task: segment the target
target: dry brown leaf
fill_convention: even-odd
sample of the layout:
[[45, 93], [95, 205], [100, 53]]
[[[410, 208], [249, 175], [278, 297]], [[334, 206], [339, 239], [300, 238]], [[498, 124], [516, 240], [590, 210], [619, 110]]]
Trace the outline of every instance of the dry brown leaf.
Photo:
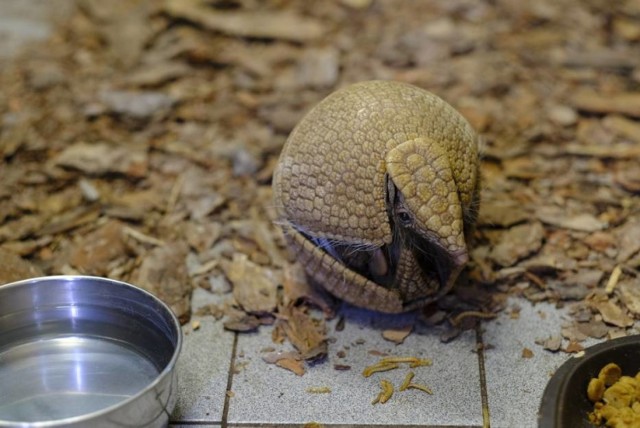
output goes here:
[[262, 357], [263, 361], [270, 364], [275, 364], [278, 360], [283, 359], [289, 359], [302, 360], [301, 354], [297, 351], [277, 351], [273, 350], [263, 354]]
[[561, 228], [587, 232], [595, 232], [605, 228], [606, 224], [602, 222], [589, 213], [585, 213], [569, 215], [561, 208], [548, 206], [538, 208], [535, 213], [538, 219], [544, 223]]
[[6, 249], [0, 248], [0, 285], [20, 280], [36, 277], [43, 276], [43, 273], [39, 267], [32, 263], [22, 258], [18, 255]]
[[288, 339], [300, 353], [303, 359], [308, 360], [314, 360], [326, 356], [327, 352], [327, 348], [326, 325], [324, 320], [316, 320], [311, 317], [305, 308], [288, 305], [279, 309], [279, 313], [281, 317], [277, 319], [277, 324], [282, 330]]
[[132, 277], [132, 283], [141, 287], [155, 295], [171, 307], [173, 311], [183, 324], [189, 321], [190, 313], [191, 286], [185, 262], [189, 247], [183, 242], [178, 241], [154, 248], [143, 257], [141, 265]]
[[630, 217], [628, 221], [623, 225], [615, 230], [614, 234], [617, 239], [617, 244], [619, 251], [616, 260], [619, 263], [623, 263], [640, 251], [640, 220], [635, 217]]
[[527, 359], [533, 358], [534, 354], [532, 350], [526, 347], [522, 349], [522, 358]]
[[628, 278], [619, 282], [617, 288], [620, 295], [620, 299], [624, 304], [629, 312], [637, 318], [640, 318], [640, 286], [638, 278]]
[[561, 333], [563, 337], [572, 342], [581, 342], [587, 339], [589, 337], [578, 328], [577, 322], [571, 322], [570, 324], [564, 325], [561, 329]]
[[320, 309], [330, 318], [334, 316], [334, 302], [331, 296], [322, 288], [313, 286], [307, 277], [303, 267], [297, 263], [286, 263], [284, 266], [283, 276], [284, 300], [284, 304], [296, 304], [303, 301]]
[[414, 326], [413, 323], [405, 326], [397, 328], [387, 329], [382, 332], [382, 337], [386, 340], [393, 342], [399, 345], [403, 343], [405, 339], [409, 336]]
[[600, 339], [606, 336], [609, 329], [604, 322], [593, 319], [587, 322], [580, 322], [576, 324], [577, 329], [584, 334], [588, 336], [596, 339]]
[[605, 127], [613, 131], [622, 137], [627, 138], [636, 143], [640, 143], [640, 125], [637, 121], [631, 120], [622, 116], [615, 115], [611, 115], [604, 118], [602, 122]]
[[521, 203], [511, 199], [501, 199], [503, 200], [489, 201], [483, 201], [480, 208], [478, 221], [479, 225], [484, 225], [493, 227], [497, 226], [505, 228], [527, 220], [530, 216]]
[[167, 115], [177, 100], [171, 96], [159, 91], [131, 91], [105, 90], [99, 94], [99, 101], [104, 105], [106, 113], [110, 113], [118, 117], [131, 120], [137, 122], [143, 122], [148, 121], [153, 118], [161, 118]]
[[162, 84], [184, 76], [191, 72], [192, 68], [182, 62], [167, 61], [156, 65], [153, 67], [144, 66], [135, 70], [125, 77], [125, 81], [128, 85], [140, 87], [156, 87]]
[[92, 19], [102, 38], [106, 40], [113, 60], [129, 68], [138, 62], [140, 56], [145, 46], [154, 33], [152, 25], [140, 25], [141, 22], [148, 22], [154, 3], [153, 1], [142, 1], [116, 0], [108, 5], [98, 0], [81, 0], [80, 6]]
[[249, 332], [254, 331], [261, 325], [260, 321], [255, 315], [244, 314], [231, 317], [222, 324], [226, 330], [238, 332]]
[[117, 145], [106, 143], [89, 143], [81, 142], [69, 146], [58, 155], [53, 161], [55, 165], [73, 168], [91, 175], [101, 175], [111, 173], [118, 173], [133, 177], [142, 177], [147, 174], [148, 162], [146, 148], [142, 146], [130, 145], [132, 146]]
[[600, 95], [590, 91], [582, 90], [575, 94], [573, 98], [573, 102], [574, 106], [581, 110], [598, 113], [619, 113], [635, 117], [640, 117], [640, 93], [624, 93], [613, 95]]
[[170, 0], [165, 3], [165, 12], [174, 17], [194, 22], [210, 30], [223, 32], [234, 36], [282, 39], [299, 42], [305, 42], [320, 38], [326, 31], [322, 22], [313, 18], [305, 17], [289, 11], [266, 10], [256, 11], [245, 10], [235, 11], [216, 11], [203, 5], [199, 2], [180, 0]]
[[490, 254], [490, 258], [503, 266], [511, 266], [523, 258], [536, 252], [541, 248], [544, 235], [544, 228], [540, 223], [536, 222], [531, 224], [525, 224], [512, 227], [505, 233], [501, 237], [500, 241], [493, 249]]
[[601, 314], [605, 323], [619, 327], [631, 327], [634, 323], [633, 319], [626, 314], [622, 308], [612, 301], [598, 296], [597, 296], [590, 301], [590, 305]]
[[567, 154], [571, 154], [581, 156], [587, 156], [601, 158], [627, 159], [640, 157], [640, 146], [622, 143], [608, 145], [600, 144], [568, 144], [564, 146], [564, 150]]
[[555, 336], [550, 336], [549, 338], [539, 341], [537, 339], [536, 343], [540, 344], [543, 348], [552, 352], [556, 352], [561, 349], [562, 341], [562, 337], [559, 335], [553, 335]]
[[579, 343], [575, 341], [570, 341], [566, 348], [563, 349], [564, 352], [569, 353], [578, 353], [584, 350], [584, 347]]
[[640, 193], [640, 173], [638, 169], [638, 165], [630, 165], [630, 167], [626, 169], [622, 169], [618, 171], [615, 176], [615, 181], [625, 190], [632, 193]]
[[0, 229], [0, 242], [5, 241], [16, 241], [27, 237], [34, 236], [42, 229], [43, 225], [47, 223], [48, 219], [46, 217], [39, 215], [24, 215], [15, 220], [6, 222]]
[[123, 232], [123, 224], [115, 219], [107, 222], [94, 231], [84, 236], [82, 240], [77, 244], [71, 253], [69, 263], [80, 272], [89, 275], [105, 276], [109, 271], [111, 262], [119, 258], [123, 258], [127, 256], [126, 247]]
[[233, 295], [238, 304], [247, 312], [256, 314], [273, 312], [276, 307], [276, 293], [277, 287], [280, 281], [275, 271], [258, 265], [249, 260], [246, 254], [235, 253], [230, 264], [223, 265], [225, 273], [233, 285]]
[[303, 376], [306, 372], [303, 361], [298, 360], [290, 358], [284, 358], [277, 360], [275, 364], [278, 366], [288, 370], [294, 373], [299, 376]]

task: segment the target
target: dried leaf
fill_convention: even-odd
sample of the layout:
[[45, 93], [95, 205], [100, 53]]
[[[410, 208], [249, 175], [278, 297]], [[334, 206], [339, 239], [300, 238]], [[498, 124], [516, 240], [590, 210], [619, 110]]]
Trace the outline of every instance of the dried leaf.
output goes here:
[[199, 2], [180, 0], [168, 0], [165, 5], [165, 11], [173, 17], [194, 22], [210, 30], [223, 32], [230, 35], [245, 37], [282, 39], [299, 42], [304, 42], [319, 39], [326, 31], [322, 22], [312, 18], [301, 16], [293, 12], [287, 11], [266, 10], [258, 11], [243, 10], [235, 11], [216, 11], [205, 6]]
[[627, 138], [636, 143], [640, 143], [640, 124], [636, 121], [631, 120], [622, 116], [612, 115], [604, 118], [602, 122], [605, 127], [626, 138]]
[[244, 310], [250, 313], [270, 313], [276, 309], [276, 292], [279, 280], [274, 270], [262, 267], [250, 261], [245, 254], [235, 253], [232, 262], [224, 268], [225, 273], [233, 285], [233, 293], [234, 297]]
[[29, 278], [43, 276], [41, 269], [32, 263], [22, 258], [18, 255], [0, 247], [0, 285]]
[[275, 364], [278, 360], [283, 359], [289, 359], [302, 360], [300, 353], [296, 351], [271, 351], [262, 355], [262, 360], [270, 364]]
[[161, 92], [153, 91], [119, 91], [111, 90], [100, 93], [99, 98], [100, 102], [104, 104], [107, 112], [130, 119], [144, 121], [165, 116], [177, 102], [173, 97]]
[[403, 343], [406, 338], [411, 332], [414, 326], [413, 323], [405, 326], [391, 329], [387, 329], [382, 332], [382, 337], [386, 340], [393, 342], [399, 345]]
[[244, 333], [254, 331], [261, 325], [260, 320], [256, 316], [252, 315], [245, 314], [232, 317], [223, 323], [224, 328], [229, 331], [242, 332]]
[[537, 341], [535, 342], [541, 344], [544, 348], [544, 349], [548, 350], [552, 352], [556, 352], [561, 349], [562, 341], [562, 337], [559, 335], [554, 335], [556, 336], [551, 336], [548, 338], [540, 342]]
[[306, 372], [303, 362], [299, 360], [288, 358], [283, 358], [278, 360], [275, 364], [278, 366], [288, 370], [294, 373], [299, 376], [303, 376]]
[[143, 258], [141, 265], [133, 275], [132, 282], [155, 295], [169, 305], [178, 318], [184, 323], [189, 320], [190, 314], [191, 285], [187, 271], [185, 261], [188, 251], [188, 246], [183, 242], [173, 242], [161, 247], [152, 248]]
[[505, 200], [491, 201], [483, 201], [480, 207], [478, 222], [481, 225], [505, 227], [506, 228], [529, 219], [529, 215], [521, 203], [510, 199]]
[[579, 353], [583, 351], [584, 347], [579, 343], [575, 341], [570, 341], [566, 348], [562, 350], [567, 353]]
[[640, 219], [632, 217], [622, 226], [615, 230], [614, 234], [617, 239], [617, 245], [620, 250], [615, 260], [619, 263], [623, 263], [640, 251]]
[[313, 286], [307, 277], [303, 267], [298, 263], [287, 263], [284, 265], [283, 280], [283, 284], [285, 299], [285, 304], [291, 303], [296, 304], [303, 301], [320, 309], [329, 317], [334, 316], [334, 302], [331, 296], [323, 289], [319, 287]]
[[542, 245], [542, 241], [544, 236], [544, 228], [540, 223], [536, 222], [531, 224], [526, 224], [515, 226], [501, 236], [500, 242], [495, 246], [490, 254], [490, 258], [503, 266], [511, 266], [521, 259], [539, 250]]
[[587, 232], [595, 232], [605, 228], [606, 224], [600, 221], [590, 214], [584, 213], [572, 215], [568, 215], [564, 210], [556, 207], [547, 206], [545, 207], [541, 207], [536, 211], [536, 215], [540, 221], [546, 224], [562, 228]]
[[628, 316], [620, 307], [612, 301], [602, 297], [596, 296], [590, 301], [590, 305], [600, 313], [604, 321], [608, 324], [620, 327], [631, 327], [634, 323], [633, 319]]
[[119, 146], [107, 143], [89, 143], [81, 142], [69, 146], [58, 155], [53, 161], [55, 165], [73, 168], [91, 175], [100, 175], [112, 173], [118, 173], [133, 177], [142, 177], [146, 175], [148, 166], [147, 154], [145, 148], [140, 146]]
[[620, 281], [617, 288], [620, 294], [620, 299], [625, 306], [627, 310], [638, 318], [640, 318], [640, 285], [638, 282], [638, 278], [631, 278]]
[[575, 94], [572, 101], [575, 107], [584, 111], [599, 113], [619, 113], [635, 117], [640, 117], [640, 93], [624, 93], [613, 95], [600, 95], [590, 91], [582, 90]]
[[308, 360], [313, 360], [323, 358], [327, 353], [327, 349], [326, 326], [324, 320], [316, 320], [312, 318], [304, 308], [289, 305], [280, 309], [281, 318], [278, 319], [277, 324], [283, 331], [289, 340], [300, 353], [303, 359]]
[[586, 322], [580, 322], [576, 324], [578, 330], [584, 334], [588, 336], [596, 339], [600, 339], [604, 337], [608, 333], [609, 329], [604, 322], [591, 319], [593, 320]]
[[123, 238], [123, 224], [116, 220], [111, 220], [100, 227], [93, 232], [86, 235], [83, 238], [75, 247], [71, 253], [69, 263], [80, 272], [90, 275], [106, 276], [109, 271], [110, 265], [114, 260], [127, 256], [125, 242]]

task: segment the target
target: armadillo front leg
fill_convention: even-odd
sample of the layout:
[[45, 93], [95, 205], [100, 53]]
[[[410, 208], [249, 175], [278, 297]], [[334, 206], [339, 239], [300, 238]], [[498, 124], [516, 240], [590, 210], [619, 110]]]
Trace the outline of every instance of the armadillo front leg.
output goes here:
[[337, 297], [353, 304], [388, 313], [399, 313], [405, 310], [399, 295], [395, 292], [384, 288], [347, 267], [329, 254], [315, 245], [303, 235], [289, 226], [285, 232], [286, 239], [288, 244], [313, 280]]
[[438, 283], [435, 279], [426, 277], [423, 273], [422, 269], [412, 250], [407, 248], [402, 248], [399, 258], [396, 275], [395, 286], [402, 297], [404, 302], [409, 303], [418, 300], [424, 300], [424, 298], [435, 295], [439, 287]]

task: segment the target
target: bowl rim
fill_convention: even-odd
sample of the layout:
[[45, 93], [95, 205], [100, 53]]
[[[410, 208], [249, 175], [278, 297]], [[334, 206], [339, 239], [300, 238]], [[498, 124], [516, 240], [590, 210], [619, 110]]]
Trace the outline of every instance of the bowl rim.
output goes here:
[[632, 345], [636, 345], [640, 346], [640, 334], [634, 334], [623, 337], [604, 341], [588, 347], [584, 349], [584, 355], [580, 356], [573, 355], [566, 360], [554, 373], [544, 389], [537, 415], [538, 427], [558, 427], [559, 418], [561, 415], [559, 403], [559, 399], [567, 394], [567, 390], [569, 386], [569, 381], [576, 372], [581, 366], [603, 354], [611, 352], [617, 349]]
[[182, 349], [183, 337], [181, 326], [176, 316], [168, 305], [151, 293], [136, 285], [122, 281], [99, 276], [83, 275], [53, 275], [29, 278], [0, 285], [0, 291], [7, 288], [15, 288], [39, 282], [59, 281], [76, 282], [84, 281], [101, 282], [133, 289], [158, 304], [167, 312], [177, 333], [175, 348], [171, 358], [164, 369], [145, 387], [133, 395], [121, 401], [96, 411], [66, 418], [44, 421], [27, 422], [23, 421], [13, 421], [0, 419], [0, 428], [19, 427], [46, 428], [64, 426], [70, 424], [75, 424], [90, 421], [129, 404], [153, 389], [175, 370], [176, 364]]

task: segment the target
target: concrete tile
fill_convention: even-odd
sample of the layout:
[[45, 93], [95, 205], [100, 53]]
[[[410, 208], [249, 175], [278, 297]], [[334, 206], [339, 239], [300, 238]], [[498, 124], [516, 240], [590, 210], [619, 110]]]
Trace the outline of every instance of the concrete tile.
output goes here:
[[[518, 305], [521, 309], [519, 319], [511, 319], [507, 311], [501, 313], [497, 319], [484, 324], [483, 342], [490, 347], [485, 352], [485, 367], [491, 427], [537, 427], [537, 412], [544, 389], [551, 376], [559, 366], [571, 356], [562, 352], [554, 353], [544, 350], [542, 346], [535, 344], [536, 338], [546, 338], [560, 333], [560, 326], [568, 319], [565, 310], [559, 310], [549, 303], [540, 303], [534, 306], [525, 299], [510, 299], [509, 305]], [[532, 358], [522, 358], [522, 352], [525, 347], [530, 349], [534, 354]], [[582, 344], [585, 346], [597, 343], [597, 341], [589, 341]]]
[[218, 423], [196, 424], [190, 423], [186, 424], [174, 423], [170, 423], [169, 426], [171, 428], [218, 428], [222, 426], [222, 425]]
[[[383, 425], [442, 425], [477, 426], [482, 424], [480, 386], [477, 357], [475, 353], [475, 332], [467, 332], [452, 343], [444, 344], [439, 341], [440, 330], [420, 327], [409, 336], [402, 345], [396, 345], [383, 339], [380, 331], [395, 324], [400, 325], [408, 323], [413, 316], [386, 316], [349, 307], [342, 311], [346, 318], [345, 330], [335, 332], [336, 319], [329, 323], [329, 336], [336, 342], [330, 343], [328, 359], [309, 368], [302, 378], [277, 366], [262, 362], [260, 350], [269, 347], [288, 349], [284, 345], [276, 346], [271, 342], [271, 329], [263, 328], [258, 333], [238, 336], [237, 365], [241, 370], [233, 377], [232, 390], [234, 395], [230, 400], [228, 419], [229, 425], [253, 426], [259, 424], [301, 424], [312, 421], [333, 425], [352, 424], [360, 426], [368, 424]], [[363, 368], [378, 361], [380, 357], [373, 355], [368, 351], [380, 351], [395, 356], [413, 356], [433, 359], [433, 366], [412, 369], [406, 367], [364, 378], [361, 373]], [[394, 395], [386, 404], [371, 405], [371, 400], [380, 392], [380, 379], [388, 379], [396, 388]], [[414, 382], [428, 385], [435, 394], [429, 395], [417, 390], [397, 391], [405, 376], [411, 369], [415, 373]], [[311, 393], [306, 390], [314, 387], [329, 387], [332, 393], [324, 394]], [[333, 364], [351, 365], [351, 371], [336, 371]], [[337, 356], [338, 351], [344, 351], [346, 355], [343, 359]]]
[[[177, 365], [179, 386], [179, 391], [177, 404], [171, 419], [174, 424], [186, 422], [221, 423], [226, 393], [226, 389], [233, 348], [234, 334], [223, 330], [222, 321], [217, 321], [211, 316], [198, 317], [194, 315], [193, 321], [200, 320], [200, 328], [194, 332], [190, 322], [183, 327], [184, 338], [182, 352]], [[195, 289], [192, 301], [192, 311], [208, 303], [221, 303], [223, 298], [201, 289]]]

